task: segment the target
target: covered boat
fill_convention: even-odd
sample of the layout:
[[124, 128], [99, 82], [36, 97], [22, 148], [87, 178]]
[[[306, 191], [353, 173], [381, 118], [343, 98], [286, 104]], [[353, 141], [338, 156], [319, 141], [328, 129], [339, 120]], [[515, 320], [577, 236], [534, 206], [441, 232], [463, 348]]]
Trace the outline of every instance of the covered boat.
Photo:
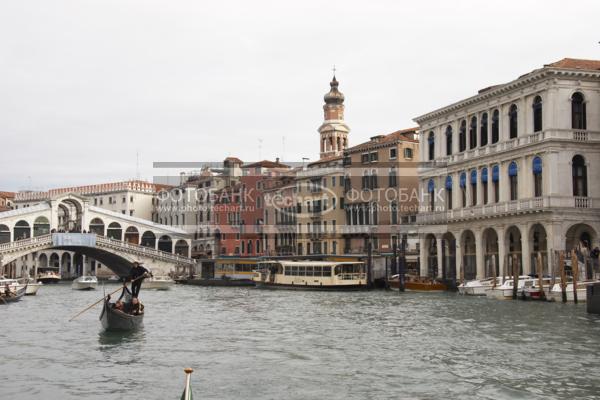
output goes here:
[[[100, 320], [104, 329], [108, 331], [129, 331], [139, 329], [143, 324], [143, 305], [142, 308], [142, 312], [138, 314], [131, 313], [133, 306], [132, 299], [128, 290], [124, 287], [124, 292], [116, 303], [110, 303], [110, 296], [105, 297], [103, 308], [100, 316]], [[124, 299], [122, 309], [117, 309], [115, 304], [121, 301], [121, 299]]]
[[55, 283], [59, 283], [61, 279], [60, 275], [52, 271], [49, 271], [39, 274], [37, 280], [42, 283], [44, 284]]

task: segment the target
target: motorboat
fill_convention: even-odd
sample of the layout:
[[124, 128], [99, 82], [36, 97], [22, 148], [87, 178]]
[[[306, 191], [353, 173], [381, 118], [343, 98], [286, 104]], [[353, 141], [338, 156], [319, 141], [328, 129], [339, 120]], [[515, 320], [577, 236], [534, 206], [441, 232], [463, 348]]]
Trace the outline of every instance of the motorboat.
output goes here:
[[[498, 299], [512, 299], [513, 295], [513, 285], [514, 279], [507, 279], [500, 285], [493, 288], [489, 288], [485, 290], [485, 295], [488, 297]], [[517, 287], [517, 296], [522, 296], [524, 287], [531, 287], [537, 278], [533, 278], [527, 275], [521, 275], [518, 280]]]
[[19, 280], [18, 279], [19, 284], [25, 286], [26, 286], [26, 291], [25, 295], [28, 296], [32, 295], [36, 295], [40, 287], [44, 284], [40, 282], [36, 282], [34, 279], [30, 278], [23, 278]]
[[[599, 283], [600, 281], [595, 280], [591, 281], [577, 281], [577, 298], [578, 302], [585, 302], [587, 297], [587, 287], [596, 283]], [[562, 301], [562, 292], [561, 283], [555, 283], [551, 290], [548, 297], [558, 302]], [[574, 297], [573, 282], [568, 282], [566, 286], [566, 296], [568, 302], [574, 302]]]
[[523, 295], [526, 299], [535, 300], [542, 300], [542, 288], [546, 299], [549, 297], [549, 293], [552, 286], [552, 278], [542, 278], [542, 285], [540, 289], [539, 278], [535, 278], [535, 279], [531, 286], [526, 286], [523, 290]]
[[40, 273], [37, 278], [37, 281], [42, 283], [44, 284], [59, 283], [61, 279], [60, 275], [58, 273], [51, 271], [45, 271], [47, 272]]
[[72, 289], [77, 290], [92, 290], [96, 289], [98, 282], [97, 278], [94, 276], [89, 276], [85, 275], [73, 280], [72, 285]]
[[143, 283], [142, 285], [143, 289], [168, 290], [176, 283], [175, 281], [168, 276], [152, 276], [154, 277], [144, 279]]
[[500, 276], [495, 278], [491, 277], [490, 278], [475, 280], [468, 281], [463, 283], [458, 286], [458, 290], [459, 294], [467, 295], [480, 296], [486, 296], [486, 290], [492, 287], [495, 279], [496, 287], [502, 284]]
[[[441, 292], [447, 290], [447, 285], [441, 282], [435, 280], [428, 277], [419, 277], [410, 275], [406, 275], [406, 278], [404, 284], [404, 289], [407, 291], [430, 292]], [[392, 288], [399, 288], [399, 277], [397, 274], [392, 276], [389, 281], [389, 286]]]

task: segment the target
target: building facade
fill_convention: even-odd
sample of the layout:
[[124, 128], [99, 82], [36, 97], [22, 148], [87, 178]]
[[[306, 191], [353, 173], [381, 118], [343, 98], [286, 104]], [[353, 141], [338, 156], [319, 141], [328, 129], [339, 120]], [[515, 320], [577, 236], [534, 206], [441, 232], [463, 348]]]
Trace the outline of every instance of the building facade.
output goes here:
[[407, 235], [407, 227], [413, 225], [418, 208], [418, 200], [417, 191], [418, 187], [417, 166], [419, 158], [419, 143], [416, 138], [417, 128], [412, 128], [385, 135], [374, 136], [367, 142], [351, 147], [344, 152], [344, 186], [345, 208], [344, 253], [366, 254], [369, 242], [373, 252], [380, 253], [392, 251], [394, 243], [399, 244], [402, 234]]
[[481, 90], [474, 96], [428, 113], [414, 119], [420, 125], [421, 157], [425, 162], [420, 170], [420, 186], [423, 197], [419, 216], [421, 275], [455, 278], [462, 272], [467, 279], [507, 274], [514, 263], [525, 275], [535, 271], [534, 258], [541, 254], [545, 273], [551, 273], [556, 261], [555, 251], [568, 250], [580, 245], [589, 248], [597, 247], [600, 228], [600, 188], [594, 185], [600, 178], [600, 61], [565, 59], [526, 74], [513, 81]]

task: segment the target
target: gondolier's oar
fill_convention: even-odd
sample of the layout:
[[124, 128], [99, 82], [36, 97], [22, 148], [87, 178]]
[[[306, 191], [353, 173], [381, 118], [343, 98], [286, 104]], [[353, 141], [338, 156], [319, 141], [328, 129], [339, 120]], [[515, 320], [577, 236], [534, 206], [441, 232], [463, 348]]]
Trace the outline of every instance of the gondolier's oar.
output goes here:
[[[104, 297], [89, 306], [71, 318], [70, 317], [69, 322], [73, 320], [82, 314], [106, 299], [106, 295]], [[132, 283], [140, 279], [145, 278], [145, 276], [143, 275], [131, 281], [131, 283]], [[116, 290], [110, 293], [109, 292], [109, 296], [123, 289], [121, 287]]]

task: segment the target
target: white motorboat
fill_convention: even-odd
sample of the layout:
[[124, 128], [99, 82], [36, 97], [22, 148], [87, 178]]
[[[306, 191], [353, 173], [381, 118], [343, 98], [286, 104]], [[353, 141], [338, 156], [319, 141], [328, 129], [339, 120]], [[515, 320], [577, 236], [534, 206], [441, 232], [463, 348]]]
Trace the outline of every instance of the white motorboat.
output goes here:
[[[535, 279], [531, 286], [526, 286], [523, 290], [523, 294], [526, 299], [535, 300], [542, 300], [542, 289], [540, 291], [539, 278], [535, 278]], [[549, 297], [550, 290], [552, 286], [552, 278], [547, 277], [542, 279], [542, 287], [544, 295], [547, 300]]]
[[25, 286], [26, 284], [26, 290], [25, 294], [26, 296], [31, 295], [36, 295], [40, 287], [44, 284], [40, 282], [36, 282], [36, 280], [31, 278], [23, 278], [19, 280], [18, 280], [20, 285]]
[[143, 281], [142, 288], [145, 289], [168, 290], [175, 284], [175, 281], [168, 276], [153, 276], [155, 277], [148, 278]]
[[61, 278], [56, 272], [48, 271], [41, 273], [38, 276], [37, 281], [45, 284], [52, 283], [56, 283], [60, 282]]
[[[507, 279], [500, 285], [493, 288], [489, 288], [485, 290], [485, 295], [488, 297], [498, 299], [512, 299], [513, 293], [513, 283], [514, 279]], [[524, 287], [529, 287], [533, 285], [534, 280], [537, 279], [526, 275], [521, 275], [518, 280], [517, 287], [517, 296], [522, 296]]]
[[[587, 297], [587, 286], [600, 282], [595, 280], [593, 281], [583, 281], [577, 282], [577, 296], [578, 302], [585, 302]], [[562, 289], [560, 283], [556, 283], [551, 289], [548, 297], [558, 302], [562, 302]], [[574, 302], [574, 296], [573, 283], [568, 281], [566, 288], [566, 296], [568, 302]]]
[[85, 275], [75, 279], [72, 283], [72, 289], [77, 290], [92, 290], [96, 289], [98, 282], [97, 278], [94, 276], [89, 276]]
[[[486, 295], [485, 291], [493, 286], [494, 278], [489, 278], [469, 281], [459, 285], [458, 288], [459, 294], [467, 295], [480, 296], [484, 296]], [[501, 286], [501, 278], [497, 276], [496, 281], [496, 286]]]

